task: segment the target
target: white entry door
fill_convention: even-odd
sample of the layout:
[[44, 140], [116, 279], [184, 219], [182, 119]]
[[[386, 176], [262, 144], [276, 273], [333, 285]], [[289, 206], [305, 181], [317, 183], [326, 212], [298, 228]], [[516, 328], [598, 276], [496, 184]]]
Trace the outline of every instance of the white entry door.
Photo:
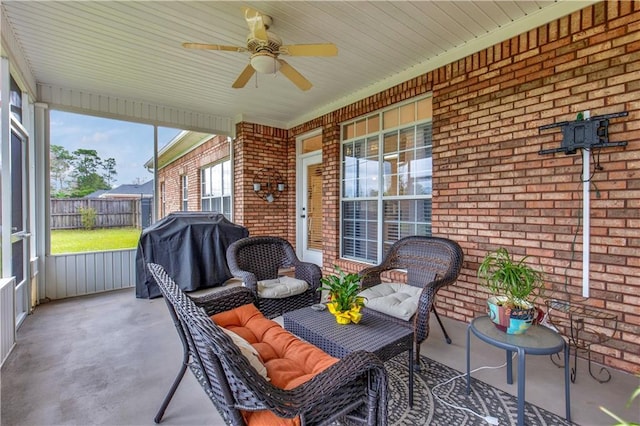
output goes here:
[[300, 238], [298, 239], [300, 248], [299, 255], [303, 261], [310, 262], [322, 266], [322, 171], [322, 157], [321, 150], [317, 152], [304, 156], [301, 161], [301, 188], [298, 205], [299, 205], [299, 222]]

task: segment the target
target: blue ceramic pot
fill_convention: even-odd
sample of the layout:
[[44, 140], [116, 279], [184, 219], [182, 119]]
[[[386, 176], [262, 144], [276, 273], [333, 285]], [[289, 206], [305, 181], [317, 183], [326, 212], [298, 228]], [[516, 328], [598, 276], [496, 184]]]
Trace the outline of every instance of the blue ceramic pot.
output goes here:
[[531, 303], [531, 307], [526, 309], [505, 307], [503, 303], [507, 299], [504, 297], [496, 296], [492, 296], [487, 300], [488, 308], [488, 315], [494, 323], [497, 328], [509, 334], [523, 334], [534, 322], [538, 314], [537, 309]]

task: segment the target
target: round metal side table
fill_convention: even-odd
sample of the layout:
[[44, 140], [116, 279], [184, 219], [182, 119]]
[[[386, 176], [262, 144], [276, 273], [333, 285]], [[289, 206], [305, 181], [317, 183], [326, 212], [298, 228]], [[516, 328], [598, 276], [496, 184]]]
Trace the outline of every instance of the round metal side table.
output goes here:
[[473, 320], [467, 327], [467, 350], [466, 354], [467, 372], [467, 394], [470, 394], [470, 337], [472, 333], [481, 340], [496, 347], [506, 350], [507, 376], [507, 384], [513, 384], [512, 360], [512, 353], [516, 351], [518, 355], [517, 414], [517, 426], [524, 426], [525, 382], [525, 358], [527, 354], [538, 355], [551, 355], [564, 350], [565, 396], [566, 419], [571, 423], [570, 406], [569, 347], [561, 335], [543, 326], [534, 325], [523, 334], [517, 335], [508, 334], [497, 329], [488, 316], [483, 316]]

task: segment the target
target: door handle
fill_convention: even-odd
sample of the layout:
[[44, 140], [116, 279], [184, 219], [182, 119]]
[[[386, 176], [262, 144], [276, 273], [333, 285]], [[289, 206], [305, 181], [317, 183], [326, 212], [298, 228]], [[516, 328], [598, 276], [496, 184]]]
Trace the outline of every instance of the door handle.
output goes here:
[[300, 215], [300, 218], [306, 218], [306, 215], [302, 214], [304, 215]]

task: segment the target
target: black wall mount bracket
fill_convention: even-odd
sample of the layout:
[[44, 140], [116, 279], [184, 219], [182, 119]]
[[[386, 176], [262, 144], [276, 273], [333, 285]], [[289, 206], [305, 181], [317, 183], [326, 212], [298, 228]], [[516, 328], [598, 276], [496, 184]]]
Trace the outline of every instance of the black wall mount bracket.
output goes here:
[[540, 126], [539, 131], [560, 127], [562, 131], [563, 139], [559, 148], [540, 150], [539, 153], [541, 155], [562, 152], [568, 155], [575, 154], [578, 149], [593, 149], [609, 147], [626, 146], [627, 141], [615, 142], [609, 142], [608, 128], [610, 119], [615, 118], [629, 116], [627, 111], [622, 112], [602, 115], [592, 117], [586, 120], [567, 121]]

